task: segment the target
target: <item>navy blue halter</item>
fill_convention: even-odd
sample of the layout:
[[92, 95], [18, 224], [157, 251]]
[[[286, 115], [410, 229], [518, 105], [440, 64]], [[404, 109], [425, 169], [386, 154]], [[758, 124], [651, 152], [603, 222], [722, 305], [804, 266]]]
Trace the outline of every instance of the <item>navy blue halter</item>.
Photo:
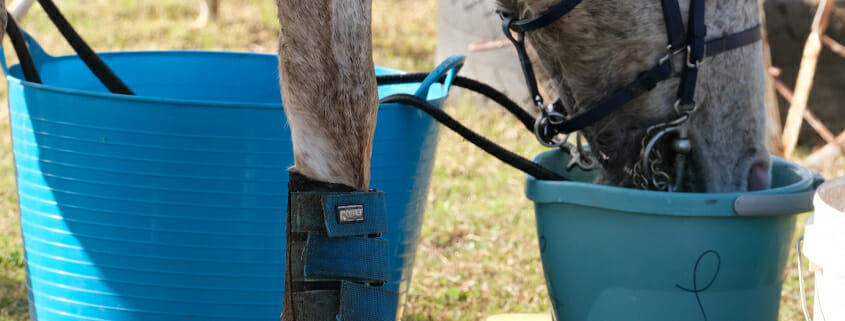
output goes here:
[[694, 96], [698, 70], [704, 58], [754, 43], [761, 39], [760, 26], [758, 25], [741, 32], [725, 36], [721, 38], [705, 41], [706, 32], [704, 0], [691, 0], [688, 29], [684, 29], [682, 14], [677, 0], [662, 0], [662, 5], [668, 40], [667, 55], [659, 60], [654, 67], [639, 74], [634, 80], [577, 114], [560, 118], [550, 114], [564, 115], [560, 100], [556, 100], [552, 105], [546, 106], [538, 90], [536, 77], [525, 47], [525, 33], [545, 27], [553, 23], [575, 8], [582, 0], [562, 0], [534, 18], [519, 20], [507, 13], [499, 12], [506, 37], [514, 44], [518, 54], [528, 88], [536, 105], [543, 113], [540, 120], [545, 122], [536, 134], [545, 143], [553, 143], [556, 135], [575, 132], [593, 124], [642, 94], [654, 88], [658, 83], [674, 76], [671, 59], [678, 54], [687, 54], [683, 69], [679, 73], [681, 78], [676, 105], [680, 106], [695, 105]]

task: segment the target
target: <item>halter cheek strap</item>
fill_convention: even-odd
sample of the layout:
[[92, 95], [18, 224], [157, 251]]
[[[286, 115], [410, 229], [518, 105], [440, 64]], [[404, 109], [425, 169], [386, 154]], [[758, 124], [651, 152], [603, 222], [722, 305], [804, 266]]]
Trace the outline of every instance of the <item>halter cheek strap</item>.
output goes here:
[[[678, 91], [678, 105], [687, 105], [694, 104], [695, 87], [698, 73], [698, 67], [700, 66], [705, 54], [705, 44], [706, 28], [704, 20], [705, 7], [704, 6], [704, 0], [691, 0], [691, 4], [689, 14], [687, 33], [686, 58], [681, 74], [681, 79]], [[671, 16], [676, 17], [681, 17], [680, 10], [676, 8], [678, 11]], [[672, 33], [683, 32], [683, 26], [682, 25], [680, 28]], [[664, 0], [663, 3], [670, 2], [677, 3], [677, 1], [671, 0]], [[663, 20], [669, 20], [669, 17]], [[664, 7], [664, 14], [666, 10]]]
[[[514, 20], [507, 24], [509, 28], [518, 33], [522, 33], [539, 29], [547, 26], [561, 18], [577, 6], [582, 0], [562, 0], [549, 8], [536, 17], [520, 20]], [[500, 12], [504, 17], [506, 15]]]
[[[543, 28], [556, 21], [568, 13], [578, 5], [583, 0], [562, 0], [534, 18], [519, 20], [503, 12], [498, 12], [502, 21], [502, 28], [505, 35], [515, 46], [527, 86], [534, 102], [541, 111], [545, 106], [543, 99], [538, 90], [536, 78], [530, 59], [527, 53], [524, 40], [526, 32]], [[511, 29], [515, 34], [511, 33]]]
[[542, 113], [535, 128], [535, 133], [542, 143], [555, 145], [554, 137], [560, 134], [568, 134], [592, 125], [637, 97], [654, 88], [658, 83], [674, 76], [671, 61], [674, 56], [684, 54], [686, 59], [680, 74], [681, 82], [677, 97], [679, 106], [694, 104], [694, 97], [698, 68], [705, 58], [760, 41], [760, 25], [755, 26], [744, 31], [708, 41], [704, 41], [706, 34], [706, 26], [704, 20], [704, 0], [691, 0], [688, 30], [684, 29], [682, 16], [677, 0], [662, 0], [662, 4], [668, 39], [668, 54], [661, 58], [655, 66], [639, 74], [637, 78], [575, 115], [560, 117], [563, 113], [558, 102], [546, 107], [537, 87], [536, 77], [525, 47], [525, 32], [536, 30], [548, 26], [575, 8], [582, 0], [562, 0], [534, 18], [518, 20], [506, 13], [499, 12], [503, 22], [503, 30], [506, 36], [516, 47], [527, 85], [535, 103]]

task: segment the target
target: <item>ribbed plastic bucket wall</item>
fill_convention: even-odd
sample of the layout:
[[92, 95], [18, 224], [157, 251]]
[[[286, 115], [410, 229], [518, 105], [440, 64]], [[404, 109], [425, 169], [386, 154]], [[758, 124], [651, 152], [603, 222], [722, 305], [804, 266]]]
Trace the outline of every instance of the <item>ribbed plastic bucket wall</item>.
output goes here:
[[[23, 82], [20, 67], [12, 67], [8, 75], [12, 133], [28, 276], [31, 313], [34, 320], [278, 320], [281, 311], [284, 268], [285, 215], [287, 196], [287, 168], [293, 165], [292, 149], [278, 87], [277, 58], [273, 55], [215, 52], [136, 52], [108, 53], [101, 56], [139, 96], [132, 97], [109, 94], [77, 57], [46, 57], [35, 51], [44, 85]], [[424, 113], [399, 105], [381, 105], [379, 110], [373, 150], [371, 187], [386, 191], [392, 271], [388, 288], [407, 294], [437, 140], [438, 125]], [[420, 84], [381, 86], [378, 94], [414, 93]], [[427, 100], [440, 105], [449, 88], [434, 83]], [[388, 74], [400, 71], [379, 67], [376, 74]]]
[[561, 151], [549, 151], [535, 158], [539, 163], [563, 173], [575, 181], [555, 182], [528, 178], [526, 195], [535, 202], [540, 251], [548, 289], [557, 320], [599, 321], [603, 320], [650, 321], [712, 320], [777, 321], [784, 270], [794, 234], [796, 214], [811, 210], [813, 190], [822, 180], [807, 169], [773, 157], [772, 189], [748, 193], [730, 193], [716, 194], [656, 192], [592, 184], [595, 173], [564, 169], [570, 157]]

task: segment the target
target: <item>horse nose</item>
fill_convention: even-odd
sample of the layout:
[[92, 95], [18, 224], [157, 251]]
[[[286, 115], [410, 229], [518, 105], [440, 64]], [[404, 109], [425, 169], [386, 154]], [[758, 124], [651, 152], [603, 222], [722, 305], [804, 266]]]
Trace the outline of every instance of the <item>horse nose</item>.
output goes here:
[[768, 158], [762, 160], [758, 160], [753, 163], [752, 164], [749, 170], [748, 179], [748, 184], [747, 186], [749, 191], [763, 190], [769, 188], [771, 183], [770, 162]]

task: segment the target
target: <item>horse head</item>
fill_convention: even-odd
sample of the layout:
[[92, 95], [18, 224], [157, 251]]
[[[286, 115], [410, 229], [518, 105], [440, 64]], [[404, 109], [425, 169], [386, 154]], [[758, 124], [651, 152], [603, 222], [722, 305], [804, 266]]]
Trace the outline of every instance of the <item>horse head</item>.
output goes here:
[[[581, 131], [602, 165], [597, 183], [629, 187], [641, 185], [637, 181], [643, 166], [643, 149], [655, 135], [655, 125], [673, 123], [685, 112], [690, 116], [675, 126], [687, 136], [691, 148], [685, 156], [684, 165], [675, 172], [672, 139], [660, 140], [650, 151], [650, 181], [656, 172], [679, 177], [677, 190], [692, 192], [726, 192], [766, 189], [770, 182], [770, 160], [765, 146], [764, 73], [762, 45], [757, 42], [704, 59], [698, 69], [694, 105], [683, 107], [680, 112], [676, 105], [680, 81], [678, 77], [671, 77]], [[541, 84], [560, 97], [560, 104], [568, 115], [577, 114], [630, 82], [665, 57], [675, 71], [683, 68], [686, 55], [667, 53], [667, 30], [661, 1], [653, 0], [586, 0], [579, 3], [563, 17], [542, 28], [525, 33], [526, 41], [534, 51], [535, 67], [541, 70]], [[748, 0], [706, 0], [704, 12], [707, 40], [743, 31], [758, 25], [760, 21], [757, 2]], [[499, 0], [500, 10], [507, 15], [522, 19], [536, 17], [560, 0]], [[681, 0], [680, 9], [686, 22], [690, 4]]]

